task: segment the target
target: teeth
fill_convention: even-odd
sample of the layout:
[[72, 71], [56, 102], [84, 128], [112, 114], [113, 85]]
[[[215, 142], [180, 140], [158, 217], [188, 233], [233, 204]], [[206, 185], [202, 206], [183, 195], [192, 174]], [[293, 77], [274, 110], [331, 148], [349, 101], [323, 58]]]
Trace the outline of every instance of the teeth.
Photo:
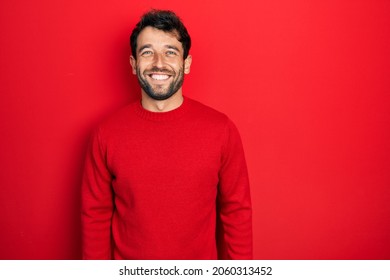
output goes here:
[[169, 78], [169, 76], [167, 75], [160, 75], [155, 74], [151, 75], [151, 79], [152, 78], [156, 80], [165, 80]]

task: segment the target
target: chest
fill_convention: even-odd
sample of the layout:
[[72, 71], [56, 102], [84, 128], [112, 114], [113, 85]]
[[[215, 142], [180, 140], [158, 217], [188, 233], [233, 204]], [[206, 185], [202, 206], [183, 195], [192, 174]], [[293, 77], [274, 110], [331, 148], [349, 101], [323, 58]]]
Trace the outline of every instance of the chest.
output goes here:
[[190, 125], [183, 127], [156, 126], [152, 128], [140, 127], [131, 129], [118, 134], [116, 138], [108, 143], [107, 148], [107, 161], [114, 178], [114, 190], [118, 193], [131, 190], [132, 193], [147, 194], [151, 193], [165, 195], [169, 193], [201, 193], [214, 192], [218, 182], [218, 175], [220, 167], [223, 142], [222, 134], [218, 130], [212, 129], [207, 132], [205, 128]]

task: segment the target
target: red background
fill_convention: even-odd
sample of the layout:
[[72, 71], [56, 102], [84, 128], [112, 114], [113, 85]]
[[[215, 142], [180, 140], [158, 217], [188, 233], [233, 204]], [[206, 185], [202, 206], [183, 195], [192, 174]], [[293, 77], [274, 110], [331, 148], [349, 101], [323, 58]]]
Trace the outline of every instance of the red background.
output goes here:
[[183, 93], [228, 114], [241, 131], [249, 168], [253, 198], [255, 259], [390, 259], [390, 78], [390, 2], [385, 0], [281, 1], [184, 1], [180, 0], [150, 1], [2, 0], [0, 4], [1, 41], [0, 48], [0, 156], [0, 259], [80, 259], [79, 191], [86, 143], [92, 128], [120, 107], [140, 96], [137, 81], [130, 71], [128, 37], [140, 15], [150, 7], [173, 9], [182, 17], [193, 39], [191, 74], [186, 77]]

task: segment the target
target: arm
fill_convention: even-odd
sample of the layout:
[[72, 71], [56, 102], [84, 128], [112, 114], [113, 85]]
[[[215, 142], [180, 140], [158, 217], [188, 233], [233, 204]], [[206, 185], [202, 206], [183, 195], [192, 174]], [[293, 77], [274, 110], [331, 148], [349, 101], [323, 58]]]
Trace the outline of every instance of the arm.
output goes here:
[[226, 140], [222, 155], [221, 168], [219, 174], [219, 185], [217, 203], [217, 212], [218, 220], [217, 236], [219, 259], [253, 259], [252, 230], [252, 213], [248, 174], [245, 158], [240, 136], [237, 129], [232, 122], [229, 121], [226, 130]]
[[113, 212], [113, 197], [111, 185], [111, 175], [107, 168], [105, 153], [102, 148], [99, 130], [93, 136], [91, 140], [86, 157], [84, 175], [82, 185], [82, 215], [81, 219], [82, 225], [82, 239], [83, 247], [82, 249], [83, 259], [111, 259], [111, 220]]

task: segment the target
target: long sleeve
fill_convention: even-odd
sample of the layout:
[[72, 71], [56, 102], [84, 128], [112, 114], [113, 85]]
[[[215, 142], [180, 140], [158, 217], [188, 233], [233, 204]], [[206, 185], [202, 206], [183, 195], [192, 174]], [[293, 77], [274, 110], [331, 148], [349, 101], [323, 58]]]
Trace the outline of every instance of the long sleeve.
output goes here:
[[[88, 259], [233, 259], [252, 259], [251, 206], [247, 170], [240, 137], [236, 128], [224, 114], [193, 100], [187, 98], [179, 108], [166, 112], [152, 112], [145, 110], [140, 102], [131, 103], [102, 123], [92, 137], [86, 159], [84, 177], [82, 187], [82, 212], [83, 258]], [[216, 216], [220, 220], [221, 238], [216, 238]]]
[[237, 129], [232, 122], [228, 121], [226, 131], [226, 143], [224, 147], [222, 156], [221, 167], [219, 174], [219, 184], [217, 206], [217, 219], [218, 223], [217, 236], [219, 259], [253, 259], [252, 230], [252, 215], [249, 182], [247, 168], [244, 153], [240, 136]]
[[96, 131], [91, 139], [86, 158], [82, 187], [82, 214], [81, 219], [82, 225], [83, 259], [111, 259], [111, 222], [113, 211], [113, 197], [111, 183], [111, 175], [107, 167], [106, 160], [106, 153], [102, 147], [99, 131]]

